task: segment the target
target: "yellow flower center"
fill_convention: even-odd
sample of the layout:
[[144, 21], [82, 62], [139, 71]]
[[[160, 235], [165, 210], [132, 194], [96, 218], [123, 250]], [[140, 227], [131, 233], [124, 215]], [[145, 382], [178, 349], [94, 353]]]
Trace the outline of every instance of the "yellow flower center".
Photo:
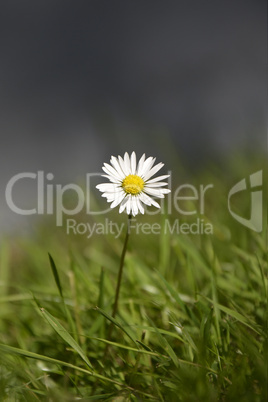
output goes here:
[[130, 174], [123, 180], [122, 185], [123, 188], [126, 193], [129, 193], [133, 195], [137, 195], [138, 194], [143, 190], [144, 186], [144, 182], [140, 176]]

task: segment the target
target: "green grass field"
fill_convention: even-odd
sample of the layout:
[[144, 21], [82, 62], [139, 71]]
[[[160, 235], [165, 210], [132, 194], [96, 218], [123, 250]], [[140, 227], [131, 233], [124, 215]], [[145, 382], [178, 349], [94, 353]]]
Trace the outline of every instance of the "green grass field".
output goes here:
[[[266, 225], [262, 233], [257, 233], [241, 225], [230, 216], [227, 207], [227, 195], [230, 188], [253, 169], [230, 166], [233, 171], [232, 177], [212, 169], [194, 176], [194, 183], [214, 183], [214, 190], [207, 194], [205, 215], [180, 216], [173, 210], [171, 214], [137, 216], [137, 223], [158, 223], [162, 229], [156, 234], [131, 233], [125, 261], [118, 311], [115, 320], [111, 318], [117, 275], [124, 239], [124, 232], [120, 236], [95, 234], [91, 238], [81, 235], [67, 235], [65, 228], [56, 228], [53, 218], [43, 218], [28, 236], [7, 236], [2, 238], [0, 260], [0, 396], [1, 401], [147, 401], [237, 401], [260, 402], [266, 400], [267, 366], [264, 357], [267, 350], [267, 258]], [[174, 223], [178, 217], [181, 222], [195, 222], [197, 218], [213, 224], [214, 235], [164, 233], [165, 220]], [[107, 215], [93, 216], [81, 214], [75, 218], [80, 222], [102, 223], [107, 219], [121, 224], [126, 223], [127, 215], [118, 215], [118, 208]], [[241, 211], [241, 216], [248, 206], [246, 202]], [[176, 182], [181, 183], [178, 171]], [[48, 252], [53, 256], [49, 261]]]

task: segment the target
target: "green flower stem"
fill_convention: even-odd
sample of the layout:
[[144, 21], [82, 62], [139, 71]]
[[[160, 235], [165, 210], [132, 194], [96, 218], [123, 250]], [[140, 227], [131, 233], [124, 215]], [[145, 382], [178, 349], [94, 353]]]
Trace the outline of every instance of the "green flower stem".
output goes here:
[[130, 224], [132, 216], [130, 215], [129, 214], [128, 219], [127, 230], [123, 248], [120, 261], [120, 265], [118, 274], [116, 290], [115, 299], [113, 307], [112, 317], [115, 318], [118, 308], [118, 304], [120, 289], [122, 277], [124, 262], [126, 252], [127, 248], [128, 241], [130, 233]]

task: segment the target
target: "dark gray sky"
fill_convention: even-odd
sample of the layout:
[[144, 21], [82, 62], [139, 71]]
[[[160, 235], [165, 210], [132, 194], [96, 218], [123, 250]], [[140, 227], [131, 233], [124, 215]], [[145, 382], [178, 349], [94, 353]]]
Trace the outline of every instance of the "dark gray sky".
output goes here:
[[[1, 134], [0, 185], [3, 190], [8, 179], [17, 172], [42, 170], [53, 172], [59, 180], [74, 180], [90, 171], [99, 171], [102, 163], [111, 155], [134, 150], [157, 155], [164, 163], [169, 159], [168, 148], [164, 145], [171, 139], [174, 148], [188, 165], [214, 156], [216, 152], [230, 152], [248, 145], [262, 148], [265, 143], [266, 81], [266, 1], [195, 1], [150, 0], [122, 1], [114, 0], [63, 1], [47, 0], [43, 2], [8, 0], [0, 2], [0, 46], [1, 50], [0, 73], [0, 126]], [[1, 191], [0, 207], [1, 217], [0, 222], [7, 222], [5, 204]], [[26, 190], [22, 197], [27, 198]]]

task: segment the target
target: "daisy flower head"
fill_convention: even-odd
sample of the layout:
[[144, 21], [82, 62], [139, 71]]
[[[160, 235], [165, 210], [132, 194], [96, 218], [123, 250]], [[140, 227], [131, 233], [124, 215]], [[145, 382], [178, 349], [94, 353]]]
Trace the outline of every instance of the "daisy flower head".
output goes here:
[[144, 153], [137, 164], [135, 151], [130, 155], [126, 152], [123, 159], [120, 155], [118, 158], [111, 156], [110, 164], [104, 163], [103, 170], [106, 174], [102, 175], [107, 178], [110, 182], [97, 185], [96, 188], [102, 192], [102, 196], [106, 198], [111, 203], [110, 207], [113, 208], [119, 205], [119, 214], [126, 210], [128, 215], [136, 216], [139, 213], [144, 214], [144, 208], [143, 204], [160, 208], [160, 205], [151, 197], [158, 198], [164, 198], [164, 195], [171, 191], [163, 187], [168, 185], [163, 180], [169, 177], [169, 175], [164, 175], [151, 179], [164, 165], [162, 162], [154, 166], [155, 158], [151, 157], [146, 158]]

